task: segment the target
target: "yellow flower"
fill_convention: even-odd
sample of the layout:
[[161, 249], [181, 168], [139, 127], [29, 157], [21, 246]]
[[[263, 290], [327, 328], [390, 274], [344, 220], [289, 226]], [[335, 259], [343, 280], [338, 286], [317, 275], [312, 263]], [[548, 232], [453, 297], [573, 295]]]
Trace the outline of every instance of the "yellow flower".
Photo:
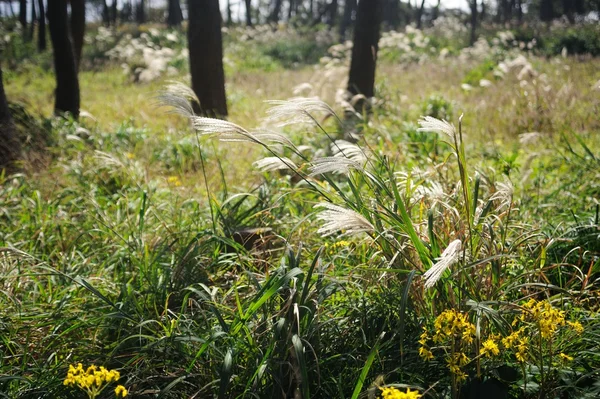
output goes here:
[[580, 322], [572, 322], [568, 321], [567, 324], [578, 334], [579, 334], [583, 333], [584, 329], [584, 328]]
[[494, 340], [492, 339], [487, 339], [487, 340], [483, 342], [482, 347], [481, 354], [490, 357], [499, 355], [499, 350], [498, 346]]
[[386, 387], [384, 388], [379, 388], [382, 390], [381, 397], [384, 399], [419, 399], [422, 395], [419, 394], [418, 391], [411, 391], [409, 387], [406, 392], [401, 391], [396, 388], [392, 387]]
[[423, 346], [422, 345], [419, 349], [419, 356], [425, 360], [428, 361], [433, 359], [434, 357], [433, 353], [430, 350]]
[[167, 178], [167, 182], [170, 184], [172, 184], [176, 187], [178, 187], [182, 185], [182, 183], [178, 176], [170, 176]]
[[125, 397], [128, 395], [128, 391], [127, 390], [124, 386], [120, 385], [118, 385], [115, 389], [115, 395], [118, 397]]
[[560, 352], [559, 357], [562, 361], [568, 362], [573, 361], [573, 357], [570, 356]]

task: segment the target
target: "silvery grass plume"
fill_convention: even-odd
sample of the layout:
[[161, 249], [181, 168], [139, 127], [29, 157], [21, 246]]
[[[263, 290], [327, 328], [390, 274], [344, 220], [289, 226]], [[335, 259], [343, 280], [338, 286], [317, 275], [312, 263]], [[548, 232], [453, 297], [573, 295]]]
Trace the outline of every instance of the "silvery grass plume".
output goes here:
[[440, 120], [429, 116], [424, 116], [419, 121], [420, 128], [416, 129], [419, 131], [428, 132], [436, 132], [444, 134], [454, 140], [456, 135], [456, 130], [454, 126], [448, 122], [444, 120]]
[[354, 211], [329, 203], [320, 203], [314, 206], [317, 208], [326, 208], [317, 215], [317, 219], [324, 221], [326, 223], [316, 232], [324, 237], [330, 236], [341, 230], [346, 235], [362, 232], [370, 232], [374, 231], [374, 227], [366, 218]]
[[337, 140], [331, 144], [331, 149], [334, 157], [350, 159], [360, 164], [364, 165], [368, 159], [366, 154], [361, 147], [355, 144], [349, 142], [345, 140]]
[[218, 119], [205, 117], [192, 116], [191, 119], [193, 127], [203, 136], [217, 136], [222, 141], [247, 141], [264, 145], [261, 141], [256, 138], [252, 133], [238, 125], [230, 122]]
[[192, 102], [200, 103], [194, 91], [191, 88], [180, 82], [175, 82], [173, 81], [162, 90], [157, 97], [160, 104], [171, 107], [173, 108], [172, 112], [188, 117], [194, 116], [194, 110], [193, 112]]
[[443, 252], [437, 262], [428, 270], [423, 275], [424, 280], [425, 278], [424, 287], [428, 289], [434, 286], [441, 276], [443, 272], [458, 261], [462, 245], [460, 240], [453, 240]]
[[331, 148], [334, 155], [331, 157], [324, 157], [315, 159], [311, 162], [314, 164], [310, 167], [311, 176], [317, 175], [329, 172], [348, 174], [352, 169], [363, 170], [368, 159], [364, 151], [359, 146], [344, 140], [337, 140], [331, 144]]
[[496, 192], [490, 197], [490, 201], [498, 200], [500, 203], [496, 209], [497, 210], [511, 205], [514, 192], [514, 188], [512, 184], [508, 179], [503, 183], [500, 182], [496, 183]]
[[266, 121], [276, 124], [281, 127], [293, 124], [310, 124], [317, 125], [318, 121], [313, 114], [322, 113], [326, 116], [335, 116], [335, 113], [329, 105], [317, 98], [312, 98], [299, 97], [286, 100], [280, 100], [266, 101], [273, 106], [267, 111], [268, 116]]
[[364, 165], [352, 159], [336, 157], [326, 157], [314, 159], [310, 168], [309, 167], [310, 176], [314, 176], [330, 172], [348, 174], [352, 169], [359, 170], [363, 170]]
[[262, 172], [290, 169], [294, 170], [298, 169], [295, 163], [288, 158], [282, 157], [282, 158], [273, 156], [275, 157], [266, 157], [254, 162], [253, 165]]

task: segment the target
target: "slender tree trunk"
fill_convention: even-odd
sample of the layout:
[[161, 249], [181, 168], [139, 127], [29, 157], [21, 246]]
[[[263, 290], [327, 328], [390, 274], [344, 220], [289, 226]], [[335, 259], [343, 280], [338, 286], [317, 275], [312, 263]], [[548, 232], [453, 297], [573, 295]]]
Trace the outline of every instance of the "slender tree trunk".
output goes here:
[[180, 26], [183, 20], [183, 16], [179, 0], [168, 0], [168, 12], [167, 23], [169, 27], [176, 27]]
[[523, 17], [523, 13], [522, 0], [517, 0], [517, 17], [518, 25], [520, 26], [522, 22]]
[[79, 69], [80, 64], [85, 32], [85, 10], [86, 12], [85, 4], [85, 0], [70, 0], [71, 6], [71, 16], [70, 25], [76, 64], [78, 69]]
[[342, 20], [340, 24], [340, 42], [344, 42], [346, 39], [346, 32], [348, 28], [352, 23], [352, 15], [355, 10], [357, 5], [356, 0], [346, 0], [344, 7], [344, 12]]
[[246, 25], [250, 27], [253, 26], [252, 19], [252, 9], [251, 0], [245, 0], [246, 14]]
[[422, 0], [421, 3], [420, 7], [418, 8], [417, 15], [417, 28], [420, 29], [422, 28], [422, 20], [424, 11], [425, 1], [426, 0]]
[[26, 34], [27, 24], [27, 1], [25, 0], [19, 0], [19, 21], [23, 30], [23, 33]]
[[232, 16], [231, 5], [231, 1], [229, 0], [227, 0], [227, 23], [226, 21], [227, 26], [230, 26], [232, 23]]
[[327, 18], [327, 24], [329, 27], [329, 29], [333, 29], [335, 25], [337, 19], [338, 5], [338, 1], [336, 0], [331, 0], [331, 2], [327, 5], [328, 9]]
[[471, 17], [470, 18], [471, 29], [470, 36], [470, 44], [473, 45], [477, 39], [477, 35], [476, 34], [478, 17], [477, 0], [470, 0]]
[[45, 13], [44, 0], [38, 0], [39, 15], [38, 38], [38, 52], [42, 52], [46, 50], [46, 17]]
[[545, 22], [553, 21], [554, 17], [554, 11], [553, 4], [552, 0], [541, 0], [540, 5], [540, 19]]
[[29, 39], [33, 41], [35, 30], [35, 22], [37, 19], [35, 3], [35, 0], [31, 0], [31, 21], [29, 35]]
[[116, 27], [117, 25], [118, 10], [117, 7], [117, 0], [113, 0], [112, 7], [111, 5], [112, 10], [111, 15], [111, 21], [113, 26]]
[[79, 116], [80, 99], [79, 86], [75, 56], [72, 43], [70, 39], [67, 8], [67, 0], [49, 0], [48, 5], [47, 14], [49, 22], [50, 33], [53, 49], [53, 54], [57, 86], [55, 93], [55, 113], [59, 115], [65, 112], [70, 112], [75, 119]]
[[575, 7], [574, 0], [562, 0], [563, 8], [563, 12], [567, 17], [569, 21], [570, 25], [575, 23]]
[[111, 21], [110, 11], [109, 7], [107, 3], [107, 0], [103, 0], [102, 18], [103, 24], [103, 25], [107, 27], [110, 26], [110, 19]]
[[278, 23], [279, 21], [282, 5], [283, 1], [281, 0], [274, 0], [274, 6], [272, 11], [268, 19], [268, 21], [274, 23]]
[[[382, 4], [381, 0], [359, 0], [357, 8], [357, 12], [354, 33], [354, 40], [352, 52], [348, 86], [348, 91], [354, 95], [361, 94], [368, 98], [373, 97], [374, 93], [374, 85], [381, 19], [381, 10]], [[359, 110], [364, 107], [367, 103], [361, 102], [356, 105]]]
[[294, 0], [289, 0], [289, 4], [288, 13], [287, 17], [288, 21], [291, 20], [293, 11], [294, 9]]
[[199, 106], [195, 104], [195, 111], [201, 115], [216, 117], [227, 117], [227, 109], [225, 89], [225, 80], [222, 60], [223, 56], [221, 28], [221, 17], [218, 0], [188, 0], [188, 13], [189, 17], [188, 36], [190, 70], [192, 81], [192, 88], [200, 102]]
[[136, 9], [136, 20], [138, 24], [142, 24], [146, 22], [145, 5], [145, 0], [140, 0]]
[[433, 11], [432, 20], [435, 21], [439, 16], [440, 10], [441, 0], [438, 0], [437, 4], [434, 8]]
[[0, 65], [0, 173], [3, 168], [8, 167], [16, 160], [20, 157], [20, 143], [17, 136], [17, 131], [12, 118], [5, 93], [3, 83], [2, 70]]

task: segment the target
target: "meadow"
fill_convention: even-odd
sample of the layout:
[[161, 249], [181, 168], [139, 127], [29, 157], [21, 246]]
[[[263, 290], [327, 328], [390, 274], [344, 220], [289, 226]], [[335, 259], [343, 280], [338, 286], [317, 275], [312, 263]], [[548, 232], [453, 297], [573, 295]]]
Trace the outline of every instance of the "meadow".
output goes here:
[[[190, 113], [185, 33], [156, 26], [89, 27], [80, 75], [82, 111], [79, 121], [52, 116], [54, 79], [49, 54], [36, 54], [15, 36], [4, 35], [6, 92], [22, 135], [27, 137], [27, 157], [18, 173], [0, 175], [0, 396], [10, 398], [73, 398], [86, 396], [65, 382], [71, 364], [96, 365], [119, 371], [119, 381], [134, 398], [404, 398], [394, 388], [432, 398], [598, 398], [600, 389], [600, 59], [589, 54], [575, 54], [563, 25], [542, 36], [487, 26], [477, 44], [468, 48], [463, 24], [441, 17], [432, 28], [384, 32], [380, 43], [375, 96], [367, 114], [352, 107], [361, 99], [344, 97], [351, 43], [336, 43], [335, 35], [324, 28], [231, 27], [225, 31], [225, 68], [229, 113], [227, 122], [197, 117]], [[114, 397], [114, 384], [110, 384], [99, 397]], [[581, 29], [599, 35], [597, 25]]]

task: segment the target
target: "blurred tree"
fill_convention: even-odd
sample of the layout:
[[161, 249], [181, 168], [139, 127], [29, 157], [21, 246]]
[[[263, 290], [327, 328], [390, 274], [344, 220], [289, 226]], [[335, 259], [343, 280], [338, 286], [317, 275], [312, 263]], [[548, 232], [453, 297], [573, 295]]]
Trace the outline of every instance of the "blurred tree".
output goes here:
[[[350, 69], [349, 78], [347, 89], [352, 95], [361, 94], [368, 98], [373, 97], [377, 54], [378, 50], [378, 43], [380, 32], [382, 4], [382, 0], [359, 0], [357, 10]], [[361, 109], [367, 106], [367, 102], [360, 100], [357, 104], [357, 109]]]
[[190, 69], [192, 84], [192, 88], [199, 100], [200, 105], [194, 104], [195, 112], [201, 115], [216, 117], [227, 117], [227, 107], [225, 89], [225, 81], [223, 65], [223, 53], [221, 27], [221, 16], [218, 0], [188, 0], [188, 13], [189, 17], [188, 28], [188, 38]]
[[102, 0], [102, 13], [101, 15], [104, 26], [110, 26], [110, 19], [111, 21], [110, 10], [108, 4], [106, 0]]
[[417, 28], [420, 29], [422, 28], [422, 20], [424, 12], [425, 2], [425, 0], [421, 0], [421, 4], [419, 8], [417, 10], [416, 20], [417, 22]]
[[136, 20], [138, 24], [142, 24], [146, 22], [146, 15], [145, 8], [146, 8], [145, 4], [145, 0], [139, 0], [139, 3], [137, 4], [136, 11]]
[[117, 16], [118, 12], [117, 7], [117, 0], [113, 0], [113, 3], [112, 3], [110, 16], [112, 25], [116, 27], [117, 25]]
[[44, 4], [44, 0], [38, 0], [39, 15], [38, 22], [39, 23], [38, 30], [38, 41], [37, 45], [39, 53], [46, 50], [46, 17]]
[[252, 19], [252, 9], [251, 0], [245, 0], [246, 14], [246, 25], [249, 26], [253, 26]]
[[357, 5], [357, 0], [346, 0], [344, 6], [344, 11], [342, 19], [340, 23], [340, 42], [344, 42], [346, 39], [346, 31], [352, 23], [352, 17], [356, 9]]
[[17, 136], [17, 132], [10, 111], [4, 89], [3, 82], [2, 70], [0, 65], [0, 173], [3, 168], [10, 166], [13, 162], [19, 158], [20, 154], [20, 143]]
[[176, 27], [180, 26], [183, 20], [183, 16], [179, 0], [168, 0], [168, 10], [167, 23], [169, 27]]
[[551, 0], [541, 0], [540, 5], [540, 19], [545, 22], [548, 22], [555, 18], [554, 12], [554, 8], [553, 1]]
[[86, 11], [85, 0], [70, 0], [71, 8], [71, 13], [70, 26], [76, 65], [79, 70], [82, 51], [84, 41], [86, 18]]
[[478, 14], [478, 8], [477, 0], [469, 0], [469, 4], [471, 13], [470, 22], [471, 27], [470, 36], [470, 44], [473, 45], [477, 39], [476, 30], [477, 30]]
[[283, 1], [281, 0], [273, 0], [273, 7], [268, 19], [268, 22], [274, 23], [278, 23], [279, 21], [282, 5]]
[[79, 116], [80, 99], [79, 85], [77, 73], [77, 67], [73, 45], [70, 38], [67, 8], [67, 0], [50, 0], [48, 3], [47, 14], [53, 50], [53, 56], [57, 86], [55, 92], [55, 114], [61, 114], [65, 112], [70, 112], [75, 119]]
[[31, 20], [29, 34], [28, 39], [33, 40], [35, 29], [35, 22], [37, 19], [36, 13], [35, 0], [31, 0]]
[[25, 37], [27, 37], [27, 1], [25, 0], [19, 0], [19, 21], [22, 28], [22, 31]]

